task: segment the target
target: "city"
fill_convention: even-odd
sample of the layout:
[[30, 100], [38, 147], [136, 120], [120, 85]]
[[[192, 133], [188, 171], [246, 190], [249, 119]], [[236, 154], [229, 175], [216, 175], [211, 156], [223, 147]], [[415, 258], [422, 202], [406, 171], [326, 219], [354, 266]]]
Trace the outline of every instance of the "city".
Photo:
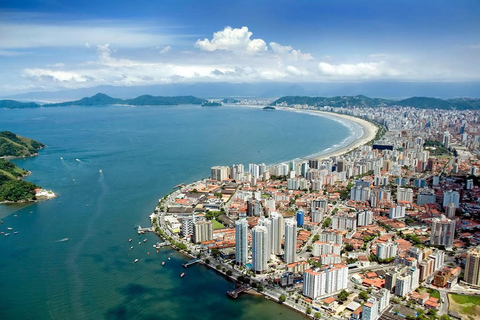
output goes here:
[[210, 178], [187, 185], [181, 184], [170, 194], [161, 199], [151, 218], [156, 231], [173, 246], [203, 264], [242, 284], [234, 293], [234, 298], [242, 291], [258, 293], [317, 319], [451, 319], [475, 319], [475, 313], [461, 314], [461, 297], [480, 294], [480, 250], [474, 247], [480, 244], [478, 162], [480, 152], [479, 113], [475, 111], [427, 110], [404, 107], [374, 108], [332, 108], [328, 106], [284, 105], [275, 106], [292, 110], [316, 110], [339, 113], [367, 120], [378, 126], [377, 139], [346, 154], [292, 161], [273, 165], [257, 164], [212, 167]]

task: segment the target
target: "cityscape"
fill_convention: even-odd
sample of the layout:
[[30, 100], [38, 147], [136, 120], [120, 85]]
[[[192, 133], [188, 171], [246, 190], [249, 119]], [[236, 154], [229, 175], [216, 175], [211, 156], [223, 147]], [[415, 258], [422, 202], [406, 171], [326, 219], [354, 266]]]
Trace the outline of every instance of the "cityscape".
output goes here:
[[199, 262], [239, 282], [238, 289], [228, 294], [236, 298], [243, 291], [260, 293], [289, 307], [318, 319], [412, 319], [420, 317], [474, 319], [479, 314], [464, 314], [456, 302], [458, 295], [480, 295], [480, 242], [478, 166], [480, 150], [479, 119], [478, 111], [426, 110], [405, 107], [368, 109], [284, 104], [275, 106], [280, 109], [312, 112], [316, 110], [364, 119], [377, 126], [375, 139], [349, 152], [332, 156], [323, 156], [271, 165], [260, 164], [213, 166], [209, 178], [187, 185], [181, 184], [170, 194], [161, 199], [151, 218], [156, 231], [171, 245], [192, 257], [192, 263]]

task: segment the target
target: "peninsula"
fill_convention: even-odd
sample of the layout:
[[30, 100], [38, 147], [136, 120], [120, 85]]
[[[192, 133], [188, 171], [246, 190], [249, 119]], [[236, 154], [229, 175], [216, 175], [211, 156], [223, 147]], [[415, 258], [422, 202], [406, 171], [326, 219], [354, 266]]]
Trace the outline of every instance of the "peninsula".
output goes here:
[[42, 143], [28, 138], [22, 137], [8, 131], [2, 131], [0, 134], [0, 203], [22, 202], [33, 201], [41, 197], [49, 198], [55, 196], [52, 192], [48, 192], [31, 182], [20, 180], [29, 174], [29, 172], [18, 167], [6, 159], [20, 157], [28, 157], [37, 155], [39, 150], [45, 146]]
[[[330, 151], [283, 163], [270, 165], [261, 164], [212, 166], [210, 178], [185, 185], [181, 184], [160, 200], [151, 217], [152, 225], [165, 242], [192, 258], [191, 264], [201, 263], [241, 284], [237, 290], [227, 293], [234, 299], [243, 291], [255, 290], [269, 298], [316, 319], [378, 319], [384, 314], [386, 318], [429, 319], [449, 319], [450, 315], [471, 320], [480, 315], [462, 296], [467, 291], [473, 301], [479, 301], [480, 263], [479, 235], [480, 225], [478, 203], [480, 196], [478, 174], [480, 147], [477, 131], [480, 112], [471, 110], [429, 110], [404, 107], [334, 107], [307, 103], [287, 105], [281, 101], [275, 104], [276, 109], [324, 116], [341, 121], [352, 130], [354, 124], [362, 127], [362, 132], [351, 141]], [[457, 261], [465, 256], [468, 261], [463, 272]]]

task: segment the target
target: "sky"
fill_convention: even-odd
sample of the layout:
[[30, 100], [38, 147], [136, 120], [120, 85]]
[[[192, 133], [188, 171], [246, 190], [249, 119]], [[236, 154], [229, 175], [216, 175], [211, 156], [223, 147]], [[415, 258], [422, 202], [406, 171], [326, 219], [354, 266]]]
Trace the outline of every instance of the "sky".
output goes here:
[[288, 83], [383, 82], [480, 82], [480, 1], [406, 0], [357, 1], [353, 0], [238, 1], [142, 0], [131, 1], [117, 0], [74, 1], [54, 0], [0, 0], [0, 96], [27, 92], [85, 88], [108, 85], [119, 86], [142, 86], [178, 83], [203, 83], [218, 82], [241, 83]]

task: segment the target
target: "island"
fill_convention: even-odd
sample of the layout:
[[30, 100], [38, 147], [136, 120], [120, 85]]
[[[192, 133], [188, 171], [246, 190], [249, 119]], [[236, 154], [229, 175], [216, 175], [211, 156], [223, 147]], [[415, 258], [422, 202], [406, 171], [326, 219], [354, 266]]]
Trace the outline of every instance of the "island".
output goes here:
[[19, 136], [9, 131], [0, 131], [0, 203], [10, 203], [34, 201], [41, 198], [50, 198], [55, 196], [51, 191], [47, 191], [42, 189], [33, 183], [21, 179], [26, 176], [31, 172], [20, 168], [8, 160], [11, 158], [36, 156], [38, 154], [38, 150], [42, 149], [45, 145], [37, 141], [27, 138]]
[[263, 108], [263, 110], [272, 111], [272, 110], [276, 110], [276, 108], [272, 106], [267, 106]]
[[207, 102], [203, 102], [201, 106], [204, 107], [215, 107], [222, 106], [223, 104], [219, 102], [211, 101], [205, 101]]

